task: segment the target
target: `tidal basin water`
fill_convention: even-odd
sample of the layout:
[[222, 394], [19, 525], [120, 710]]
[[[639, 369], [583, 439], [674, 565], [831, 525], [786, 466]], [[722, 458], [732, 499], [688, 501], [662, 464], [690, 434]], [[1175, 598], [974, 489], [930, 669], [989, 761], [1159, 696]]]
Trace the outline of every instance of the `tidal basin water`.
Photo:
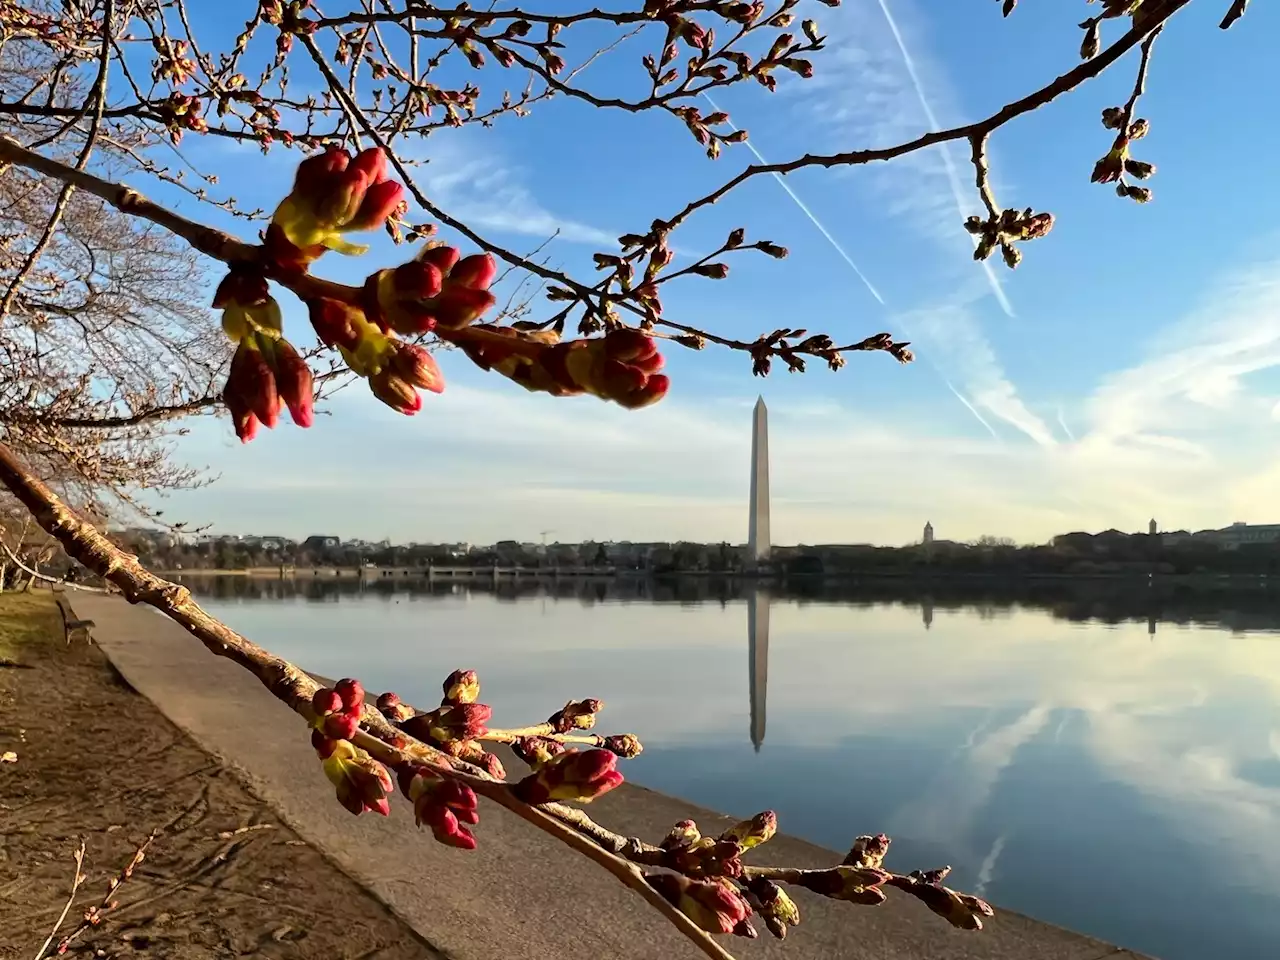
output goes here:
[[209, 609], [258, 642], [327, 676], [357, 675], [374, 691], [393, 689], [420, 706], [438, 703], [441, 679], [455, 667], [477, 668], [497, 727], [540, 721], [570, 698], [602, 697], [601, 732], [636, 732], [646, 752], [623, 766], [630, 780], [737, 816], [775, 808], [785, 831], [840, 851], [859, 833], [887, 832], [893, 839], [890, 865], [902, 870], [953, 864], [952, 885], [984, 895], [995, 904], [1168, 960], [1278, 956], [1280, 925], [1280, 595], [1262, 589], [1192, 590], [1140, 585], [950, 586], [893, 583], [811, 587], [800, 595], [729, 583], [562, 582], [542, 584], [350, 583], [227, 579], [189, 582]]

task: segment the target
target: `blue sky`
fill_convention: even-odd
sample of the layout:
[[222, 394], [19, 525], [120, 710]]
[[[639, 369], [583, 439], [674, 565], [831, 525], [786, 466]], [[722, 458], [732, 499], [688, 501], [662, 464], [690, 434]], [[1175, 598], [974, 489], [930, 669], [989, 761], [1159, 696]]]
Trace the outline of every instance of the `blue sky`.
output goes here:
[[[225, 420], [197, 419], [177, 455], [220, 476], [214, 485], [169, 498], [167, 516], [224, 531], [470, 542], [512, 538], [744, 540], [751, 406], [760, 392], [771, 408], [773, 531], [777, 542], [909, 542], [929, 519], [943, 538], [1007, 535], [1030, 543], [1070, 529], [1143, 528], [1153, 515], [1168, 529], [1280, 520], [1272, 495], [1280, 480], [1275, 438], [1280, 430], [1280, 197], [1266, 174], [1280, 138], [1271, 122], [1280, 66], [1267, 46], [1280, 24], [1274, 5], [1258, 5], [1230, 32], [1216, 30], [1224, 5], [1201, 1], [1177, 16], [1159, 40], [1141, 112], [1153, 127], [1134, 153], [1157, 164], [1154, 202], [1140, 207], [1087, 180], [1109, 140], [1098, 113], [1125, 99], [1134, 79], [1136, 52], [1096, 81], [994, 135], [990, 154], [998, 201], [1056, 213], [1051, 236], [1028, 245], [1018, 271], [973, 263], [961, 219], [979, 210], [964, 144], [951, 145], [954, 179], [940, 150], [873, 167], [801, 171], [786, 179], [874, 287], [879, 299], [776, 182], [758, 177], [693, 219], [674, 239], [683, 254], [713, 249], [734, 226], [790, 247], [789, 260], [735, 256], [728, 281], [681, 281], [663, 299], [669, 317], [746, 339], [787, 324], [850, 340], [883, 330], [913, 342], [918, 362], [903, 368], [884, 355], [853, 355], [844, 371], [752, 378], [745, 354], [667, 349], [672, 392], [659, 406], [632, 413], [594, 400], [536, 397], [448, 352], [440, 357], [449, 388], [409, 420], [379, 405], [359, 385], [338, 395], [309, 432], [285, 425], [242, 448]], [[1006, 21], [997, 4], [848, 0], [840, 9], [806, 8], [830, 38], [811, 82], [784, 76], [777, 93], [737, 86], [717, 97], [767, 159], [899, 142], [929, 129], [928, 109], [944, 127], [980, 118], [1075, 65], [1084, 3], [1024, 4]], [[421, 182], [436, 202], [507, 248], [529, 251], [559, 227], [550, 262], [589, 275], [591, 253], [718, 185], [753, 159], [741, 145], [713, 164], [673, 117], [592, 110], [582, 103], [551, 100], [524, 118], [433, 136], [412, 151], [425, 160]], [[287, 191], [296, 155], [188, 140], [183, 149], [243, 202], [269, 208]], [[637, 38], [578, 78], [594, 88], [636, 90], [647, 45]], [[316, 272], [348, 281], [405, 256], [379, 240], [365, 259], [325, 258]], [[291, 333], [306, 342], [305, 314], [283, 293]], [[488, 94], [506, 78], [490, 70], [479, 81]]]

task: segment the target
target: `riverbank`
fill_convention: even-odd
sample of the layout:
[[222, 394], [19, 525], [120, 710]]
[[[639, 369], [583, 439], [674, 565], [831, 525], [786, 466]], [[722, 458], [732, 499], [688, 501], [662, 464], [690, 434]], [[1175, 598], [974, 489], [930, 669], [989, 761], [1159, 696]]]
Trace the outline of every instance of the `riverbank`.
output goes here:
[[[530, 960], [646, 960], [697, 956], [696, 951], [632, 894], [594, 866], [517, 819], [483, 803], [479, 848], [469, 854], [443, 847], [416, 833], [404, 804], [395, 802], [391, 818], [351, 817], [335, 803], [298, 720], [238, 666], [210, 656], [177, 626], [146, 609], [131, 607], [117, 598], [73, 596], [78, 614], [96, 619], [95, 637], [124, 677], [203, 747], [246, 778], [282, 819], [447, 955], [464, 960], [521, 957]], [[769, 938], [725, 943], [740, 958], [884, 960], [1093, 960], [1135, 957], [1125, 951], [1001, 910], [978, 935], [954, 930], [911, 899], [893, 896], [885, 906], [872, 909], [800, 895], [804, 921], [783, 944]], [[718, 815], [629, 784], [594, 803], [591, 814], [619, 832], [651, 838], [662, 836], [675, 821], [692, 817], [708, 825], [729, 822]], [[840, 856], [787, 836], [769, 844], [769, 860], [803, 866], [829, 865]]]
[[140, 868], [114, 893], [120, 904], [97, 929], [78, 939], [72, 951], [100, 947], [102, 956], [141, 953], [197, 959], [234, 956], [440, 960], [443, 956], [283, 823], [271, 808], [124, 682], [95, 644], [63, 642], [61, 619], [48, 592], [0, 594], [0, 755], [13, 754], [0, 770], [0, 957], [34, 957], [67, 901], [79, 837], [85, 841], [85, 880], [61, 933], [70, 934], [86, 909], [102, 899], [109, 877], [121, 870], [152, 829], [161, 829]]

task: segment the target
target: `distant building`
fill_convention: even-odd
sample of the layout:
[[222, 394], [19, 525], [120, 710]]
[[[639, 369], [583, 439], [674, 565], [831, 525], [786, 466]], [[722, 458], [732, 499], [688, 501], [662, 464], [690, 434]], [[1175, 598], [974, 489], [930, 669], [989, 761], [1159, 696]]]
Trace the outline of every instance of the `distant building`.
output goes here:
[[926, 522], [923, 532], [923, 538], [922, 543], [926, 546], [932, 545], [935, 541], [934, 529], [931, 522]]
[[1226, 528], [1198, 533], [1195, 535], [1229, 548], [1236, 547], [1245, 544], [1274, 543], [1280, 542], [1280, 524], [1262, 524], [1254, 525], [1243, 522], [1235, 522]]
[[1156, 519], [1150, 519], [1148, 534], [1153, 537], [1158, 535], [1158, 525]]

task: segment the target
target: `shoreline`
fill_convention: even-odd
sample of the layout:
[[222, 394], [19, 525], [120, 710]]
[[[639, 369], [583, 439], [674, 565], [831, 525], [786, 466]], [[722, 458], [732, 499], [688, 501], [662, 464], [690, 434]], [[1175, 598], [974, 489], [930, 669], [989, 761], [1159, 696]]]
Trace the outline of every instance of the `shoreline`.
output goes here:
[[156, 575], [175, 580], [220, 577], [279, 580], [328, 580], [384, 582], [407, 580], [471, 581], [492, 579], [511, 580], [634, 580], [659, 581], [684, 580], [719, 580], [773, 585], [826, 583], [855, 584], [862, 581], [942, 582], [987, 584], [998, 581], [1024, 583], [1115, 583], [1189, 585], [1256, 585], [1280, 589], [1280, 576], [1263, 573], [1223, 573], [1179, 574], [1132, 572], [1065, 573], [934, 571], [927, 572], [882, 570], [816, 574], [787, 574], [709, 571], [681, 571], [657, 573], [640, 570], [593, 570], [525, 567], [373, 568], [363, 571], [358, 568], [326, 567], [286, 568], [262, 567], [257, 568], [158, 570]]
[[[391, 818], [351, 817], [336, 804], [298, 719], [237, 665], [211, 656], [174, 623], [116, 597], [74, 595], [77, 614], [96, 620], [95, 640], [123, 677], [202, 747], [245, 778], [282, 820], [434, 945], [458, 960], [521, 956], [533, 960], [645, 960], [696, 956], [698, 952], [636, 897], [590, 864], [525, 823], [483, 802], [478, 849], [468, 853], [447, 849], [416, 833], [403, 803], [395, 801]], [[955, 930], [911, 898], [895, 896], [874, 910], [801, 893], [796, 896], [805, 919], [782, 944], [764, 935], [757, 941], [726, 940], [724, 945], [742, 960], [762, 957], [795, 960], [929, 960], [951, 956], [980, 960], [1093, 960], [1098, 957], [1138, 960], [1140, 955], [1001, 909], [980, 934]], [[592, 805], [592, 816], [621, 833], [656, 839], [682, 818], [727, 827], [731, 819], [628, 782]], [[802, 867], [831, 865], [840, 855], [781, 833], [769, 844], [770, 860]]]

